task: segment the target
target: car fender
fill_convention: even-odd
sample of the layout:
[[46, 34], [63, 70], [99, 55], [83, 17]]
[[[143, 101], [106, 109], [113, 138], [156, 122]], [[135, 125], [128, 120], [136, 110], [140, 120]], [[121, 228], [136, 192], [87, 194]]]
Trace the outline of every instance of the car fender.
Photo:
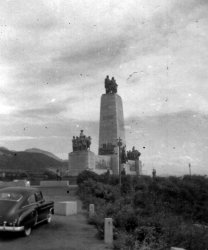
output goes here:
[[54, 207], [51, 207], [50, 210], [51, 213], [54, 214]]
[[32, 209], [29, 209], [25, 211], [22, 212], [19, 217], [18, 222], [19, 225], [28, 226], [33, 226], [35, 223], [36, 219], [35, 217], [37, 213], [35, 209], [34, 208], [30, 208]]
[[50, 201], [45, 204], [49, 207], [49, 212], [53, 214], [54, 214], [54, 202]]

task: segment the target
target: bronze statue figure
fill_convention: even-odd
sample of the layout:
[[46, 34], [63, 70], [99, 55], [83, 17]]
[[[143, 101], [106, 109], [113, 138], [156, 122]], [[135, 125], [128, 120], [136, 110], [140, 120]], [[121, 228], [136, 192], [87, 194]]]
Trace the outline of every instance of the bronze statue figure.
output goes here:
[[126, 163], [128, 160], [126, 152], [126, 146], [123, 146], [121, 152], [121, 163]]
[[107, 75], [105, 79], [105, 84], [106, 94], [113, 94], [117, 93], [117, 88], [118, 86], [114, 77], [111, 78], [111, 81], [110, 79], [108, 75]]
[[73, 152], [75, 151], [90, 150], [91, 141], [91, 137], [90, 136], [86, 137], [83, 132], [83, 130], [80, 131], [80, 137], [76, 136], [76, 139], [74, 135], [72, 141], [72, 146]]
[[73, 151], [76, 151], [76, 140], [75, 136], [73, 136], [72, 143]]
[[127, 159], [130, 160], [138, 160], [141, 154], [138, 150], [137, 151], [133, 145], [132, 150], [133, 151], [129, 150], [131, 151], [127, 151]]

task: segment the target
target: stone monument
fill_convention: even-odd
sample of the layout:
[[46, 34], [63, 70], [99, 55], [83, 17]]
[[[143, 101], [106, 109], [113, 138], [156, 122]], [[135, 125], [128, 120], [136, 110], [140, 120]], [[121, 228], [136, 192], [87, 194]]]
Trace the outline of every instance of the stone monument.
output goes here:
[[101, 100], [100, 113], [100, 117], [99, 140], [99, 155], [104, 155], [115, 154], [114, 150], [117, 145], [117, 139], [120, 137], [122, 140], [123, 145], [125, 145], [125, 132], [124, 125], [123, 106], [121, 97], [117, 94], [117, 86], [118, 86], [113, 76], [111, 80], [110, 80], [108, 75], [105, 80], [105, 85], [106, 93], [102, 95]]
[[91, 139], [91, 137], [89, 136], [85, 136], [83, 130], [80, 131], [80, 136], [73, 136], [72, 141], [72, 146], [73, 152], [69, 153], [69, 171], [70, 175], [77, 175], [81, 172], [87, 169], [93, 171], [95, 167], [95, 155], [94, 153], [90, 151]]
[[112, 155], [112, 161], [113, 173], [117, 174], [118, 170], [118, 152], [117, 141], [119, 137], [122, 141], [122, 146], [126, 146], [125, 136], [124, 121], [123, 110], [123, 106], [121, 97], [117, 93], [117, 88], [118, 86], [113, 76], [111, 80], [108, 75], [105, 79], [105, 87], [106, 93], [101, 95], [100, 116], [99, 139], [99, 146], [98, 155]]
[[105, 94], [102, 94], [101, 98], [100, 113], [99, 138], [99, 142], [98, 155], [96, 155], [90, 151], [91, 140], [91, 136], [85, 136], [83, 130], [80, 131], [80, 136], [73, 136], [72, 141], [72, 146], [73, 152], [69, 153], [69, 175], [77, 175], [84, 170], [91, 170], [99, 174], [108, 172], [117, 175], [121, 173], [121, 169], [125, 170], [125, 173], [130, 174], [134, 174], [141, 175], [141, 161], [139, 160], [140, 152], [133, 147], [131, 151], [126, 151], [126, 146], [124, 122], [123, 108], [122, 99], [117, 93], [118, 86], [114, 77], [110, 79], [107, 75], [104, 82], [105, 90]]

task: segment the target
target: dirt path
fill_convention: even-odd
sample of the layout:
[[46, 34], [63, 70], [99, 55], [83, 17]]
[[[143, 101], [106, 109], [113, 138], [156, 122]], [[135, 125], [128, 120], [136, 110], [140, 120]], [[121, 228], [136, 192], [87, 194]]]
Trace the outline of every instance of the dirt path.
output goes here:
[[[85, 216], [81, 206], [81, 202], [79, 200], [78, 205], [78, 214], [71, 216], [62, 216], [54, 215], [53, 220], [49, 225], [46, 224], [40, 225], [33, 229], [31, 237], [21, 237], [20, 235], [4, 233], [0, 235], [0, 250], [23, 250], [21, 249], [30, 250], [102, 250], [111, 249], [101, 241], [96, 238], [96, 229], [92, 226], [87, 224]], [[47, 199], [57, 201], [76, 200], [75, 191], [66, 187], [62, 188], [41, 188], [46, 198]]]

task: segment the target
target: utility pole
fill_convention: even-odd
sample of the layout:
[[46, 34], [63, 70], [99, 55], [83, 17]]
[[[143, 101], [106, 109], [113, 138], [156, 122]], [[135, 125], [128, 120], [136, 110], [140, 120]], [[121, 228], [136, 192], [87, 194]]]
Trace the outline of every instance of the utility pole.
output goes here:
[[191, 177], [191, 163], [189, 163], [189, 174]]
[[119, 185], [121, 190], [121, 153], [122, 139], [119, 137], [117, 140], [117, 145], [119, 149], [118, 151], [119, 163]]

